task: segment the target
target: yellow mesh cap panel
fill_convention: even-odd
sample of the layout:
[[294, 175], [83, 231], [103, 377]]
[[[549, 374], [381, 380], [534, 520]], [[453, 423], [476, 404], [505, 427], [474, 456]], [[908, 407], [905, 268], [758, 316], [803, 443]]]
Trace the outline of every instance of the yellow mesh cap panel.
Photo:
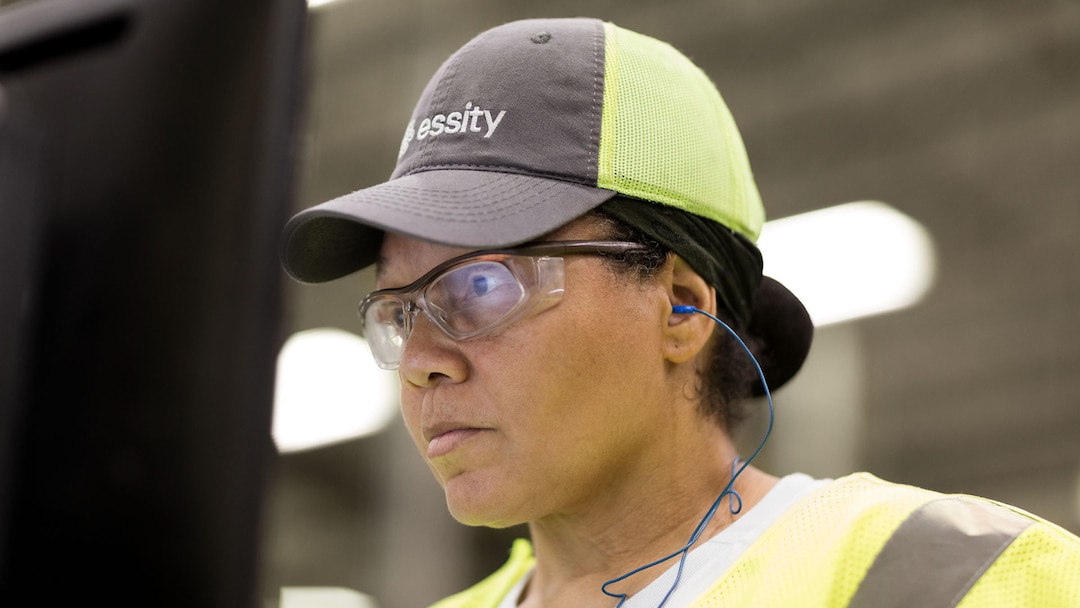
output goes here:
[[764, 221], [764, 210], [751, 172], [744, 145], [731, 114], [710, 79], [686, 57], [664, 42], [605, 23], [605, 81], [597, 186], [630, 196], [669, 205], [719, 222], [756, 241]]

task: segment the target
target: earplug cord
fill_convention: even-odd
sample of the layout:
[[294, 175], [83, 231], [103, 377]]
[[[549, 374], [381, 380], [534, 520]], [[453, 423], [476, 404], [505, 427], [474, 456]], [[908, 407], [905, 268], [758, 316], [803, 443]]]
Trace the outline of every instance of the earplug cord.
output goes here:
[[737, 342], [749, 357], [757, 372], [768, 404], [769, 419], [767, 428], [760, 442], [749, 458], [744, 461], [736, 457], [732, 463], [733, 474], [724, 489], [710, 507], [706, 514], [699, 522], [685, 545], [673, 553], [637, 568], [604, 583], [601, 588], [603, 594], [620, 600], [615, 608], [621, 608], [628, 598], [626, 593], [614, 593], [608, 590], [609, 586], [622, 581], [638, 573], [666, 562], [679, 555], [679, 562], [675, 579], [657, 608], [663, 608], [674, 592], [680, 582], [687, 556], [692, 546], [698, 541], [718, 509], [725, 496], [729, 496], [729, 510], [732, 515], [739, 513], [743, 507], [741, 497], [734, 488], [735, 481], [738, 477], [760, 453], [772, 431], [774, 419], [774, 409], [771, 393], [761, 367], [747, 345], [730, 326], [716, 316], [692, 306], [674, 306], [672, 310], [676, 314], [688, 314], [699, 313], [711, 319], [725, 329]]

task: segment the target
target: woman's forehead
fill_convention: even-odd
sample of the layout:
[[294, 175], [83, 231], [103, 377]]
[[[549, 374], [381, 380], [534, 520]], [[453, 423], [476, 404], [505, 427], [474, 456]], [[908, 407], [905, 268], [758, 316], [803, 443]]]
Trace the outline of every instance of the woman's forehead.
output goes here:
[[[387, 233], [384, 237], [376, 264], [376, 281], [380, 288], [384, 288], [384, 283], [397, 283], [406, 279], [410, 274], [421, 275], [429, 269], [448, 259], [467, 253], [472, 250], [465, 248], [456, 248], [402, 235]], [[402, 283], [409, 283], [411, 279]]]
[[[461, 248], [438, 244], [408, 236], [394, 233], [385, 233], [376, 264], [376, 279], [381, 283], [385, 279], [396, 280], [395, 273], [406, 271], [412, 272], [421, 271], [415, 275], [419, 276], [445, 260], [478, 250], [471, 248]], [[603, 220], [593, 214], [586, 214], [534, 240], [538, 241], [602, 238]]]

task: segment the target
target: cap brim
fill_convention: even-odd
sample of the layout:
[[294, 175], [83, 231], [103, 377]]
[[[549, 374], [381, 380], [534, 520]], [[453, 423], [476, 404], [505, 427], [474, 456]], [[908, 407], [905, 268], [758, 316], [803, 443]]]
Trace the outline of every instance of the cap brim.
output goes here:
[[[759, 358], [770, 390], [776, 390], [789, 381], [800, 369], [809, 353], [814, 331], [813, 322], [801, 301], [779, 282], [769, 277], [763, 277], [762, 283], [755, 297], [751, 321], [748, 331], [761, 340], [763, 349]], [[759, 397], [765, 395], [760, 384], [754, 383], [753, 396]]]
[[376, 261], [383, 233], [388, 231], [448, 246], [483, 249], [510, 246], [532, 240], [557, 228], [580, 216], [614, 196], [614, 192], [583, 184], [528, 175], [477, 170], [447, 169], [416, 173], [346, 195], [300, 212], [286, 225], [282, 240], [282, 263], [289, 274], [300, 281], [315, 283], [336, 279], [368, 266]]

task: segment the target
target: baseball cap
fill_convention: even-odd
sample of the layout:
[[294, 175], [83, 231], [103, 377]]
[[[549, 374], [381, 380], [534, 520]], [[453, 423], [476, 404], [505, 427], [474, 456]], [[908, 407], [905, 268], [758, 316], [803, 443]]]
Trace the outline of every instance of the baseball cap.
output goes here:
[[[477, 36], [443, 62], [422, 93], [401, 140], [396, 167], [388, 181], [340, 197], [297, 213], [284, 228], [281, 259], [288, 274], [303, 282], [325, 282], [374, 264], [385, 230], [461, 249], [503, 248], [534, 240], [606, 203], [615, 199], [645, 201], [659, 209], [716, 223], [752, 250], [766, 217], [739, 131], [716, 87], [700, 68], [667, 43], [594, 18], [521, 20], [498, 26]], [[801, 365], [807, 353], [813, 325], [800, 302], [777, 282], [760, 278], [760, 254], [756, 254], [757, 269], [745, 280], [718, 287], [721, 299], [740, 289], [739, 305], [754, 317], [743, 324], [769, 338], [764, 374], [774, 388], [787, 381]], [[689, 244], [701, 250], [701, 240], [692, 231], [667, 246], [681, 256]], [[634, 226], [649, 235], [655, 222], [645, 221]]]

